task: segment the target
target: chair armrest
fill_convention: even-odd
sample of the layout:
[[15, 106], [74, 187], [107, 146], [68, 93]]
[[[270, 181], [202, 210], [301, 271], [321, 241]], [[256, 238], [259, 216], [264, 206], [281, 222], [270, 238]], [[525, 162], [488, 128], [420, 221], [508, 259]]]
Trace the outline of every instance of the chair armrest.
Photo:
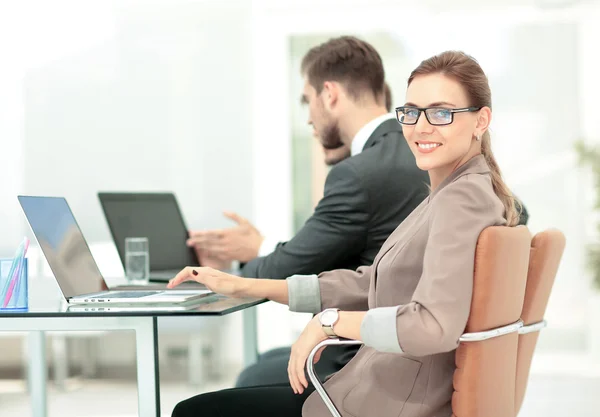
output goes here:
[[332, 338], [323, 341], [316, 345], [310, 353], [307, 360], [306, 367], [309, 378], [318, 393], [331, 413], [335, 417], [342, 417], [325, 390], [323, 385], [316, 374], [314, 364], [314, 358], [317, 352], [323, 347], [334, 345], [362, 345], [363, 341], [345, 339]]
[[[306, 367], [309, 378], [318, 393], [329, 410], [333, 417], [341, 417], [340, 413], [325, 390], [323, 385], [316, 374], [314, 367], [314, 358], [318, 350], [324, 347], [335, 345], [362, 345], [363, 341], [333, 338], [325, 340], [315, 346], [309, 355], [307, 360]], [[546, 321], [538, 322], [524, 327], [522, 319], [514, 323], [504, 326], [482, 332], [464, 333], [459, 340], [461, 343], [482, 341], [498, 337], [515, 332], [522, 334], [538, 331], [546, 325]]]
[[519, 329], [518, 333], [521, 335], [522, 334], [526, 334], [530, 333], [537, 332], [546, 327], [547, 327], [547, 323], [546, 320], [542, 320], [542, 321], [523, 326]]
[[492, 329], [486, 331], [469, 333], [464, 333], [459, 339], [460, 342], [474, 342], [486, 340], [501, 336], [515, 332], [519, 332], [523, 325], [523, 320], [519, 320], [514, 323], [504, 326]]

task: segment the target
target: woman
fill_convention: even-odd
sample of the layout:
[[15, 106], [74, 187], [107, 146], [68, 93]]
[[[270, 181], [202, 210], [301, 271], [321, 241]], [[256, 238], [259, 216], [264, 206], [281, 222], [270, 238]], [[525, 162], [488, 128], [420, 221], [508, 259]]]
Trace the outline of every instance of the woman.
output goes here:
[[292, 348], [288, 371], [291, 386], [275, 386], [228, 390], [196, 396], [179, 404], [173, 412], [173, 416], [289, 416], [324, 417], [330, 415], [319, 397], [313, 394], [303, 370], [309, 353], [317, 344], [331, 335], [364, 341], [364, 346], [352, 360], [326, 383], [330, 395], [342, 414], [349, 416], [416, 417], [451, 416], [452, 377], [455, 369], [454, 352], [466, 325], [471, 302], [475, 248], [479, 235], [486, 227], [498, 225], [516, 226], [518, 218], [512, 194], [503, 182], [490, 148], [491, 95], [488, 80], [477, 62], [463, 53], [451, 51], [433, 57], [422, 62], [409, 76], [405, 105], [396, 109], [404, 134], [420, 168], [429, 172], [432, 193], [392, 234], [384, 244], [371, 267], [362, 267], [355, 271], [339, 270], [322, 273], [318, 276], [293, 276], [284, 281], [263, 279], [243, 279], [208, 268], [186, 268], [171, 281], [170, 288], [188, 280], [200, 281], [216, 292], [234, 297], [245, 296], [265, 298], [289, 305], [291, 310], [321, 313], [313, 318]]

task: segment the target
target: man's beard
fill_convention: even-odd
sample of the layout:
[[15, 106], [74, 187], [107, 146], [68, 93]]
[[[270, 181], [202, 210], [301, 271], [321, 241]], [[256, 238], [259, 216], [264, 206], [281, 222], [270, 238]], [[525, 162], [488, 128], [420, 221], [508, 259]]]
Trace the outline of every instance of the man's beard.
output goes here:
[[322, 145], [325, 149], [336, 149], [345, 146], [344, 145], [341, 139], [340, 131], [339, 127], [337, 123], [333, 123], [322, 130], [322, 134], [320, 136], [320, 141]]

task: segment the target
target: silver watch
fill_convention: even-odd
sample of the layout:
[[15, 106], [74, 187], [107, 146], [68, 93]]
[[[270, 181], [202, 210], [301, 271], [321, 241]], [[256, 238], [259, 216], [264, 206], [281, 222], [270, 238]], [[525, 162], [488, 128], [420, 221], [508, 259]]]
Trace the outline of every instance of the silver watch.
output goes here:
[[339, 319], [339, 308], [330, 308], [326, 309], [319, 314], [319, 320], [325, 333], [331, 338], [339, 337], [335, 333], [333, 327]]

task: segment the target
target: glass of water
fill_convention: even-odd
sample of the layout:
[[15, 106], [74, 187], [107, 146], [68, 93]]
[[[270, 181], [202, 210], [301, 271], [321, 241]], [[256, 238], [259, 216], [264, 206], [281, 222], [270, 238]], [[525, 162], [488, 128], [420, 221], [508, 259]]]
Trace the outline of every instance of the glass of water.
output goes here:
[[133, 284], [147, 284], [149, 281], [149, 242], [147, 237], [129, 237], [125, 239], [125, 256], [126, 260], [125, 271], [126, 277], [129, 282]]

